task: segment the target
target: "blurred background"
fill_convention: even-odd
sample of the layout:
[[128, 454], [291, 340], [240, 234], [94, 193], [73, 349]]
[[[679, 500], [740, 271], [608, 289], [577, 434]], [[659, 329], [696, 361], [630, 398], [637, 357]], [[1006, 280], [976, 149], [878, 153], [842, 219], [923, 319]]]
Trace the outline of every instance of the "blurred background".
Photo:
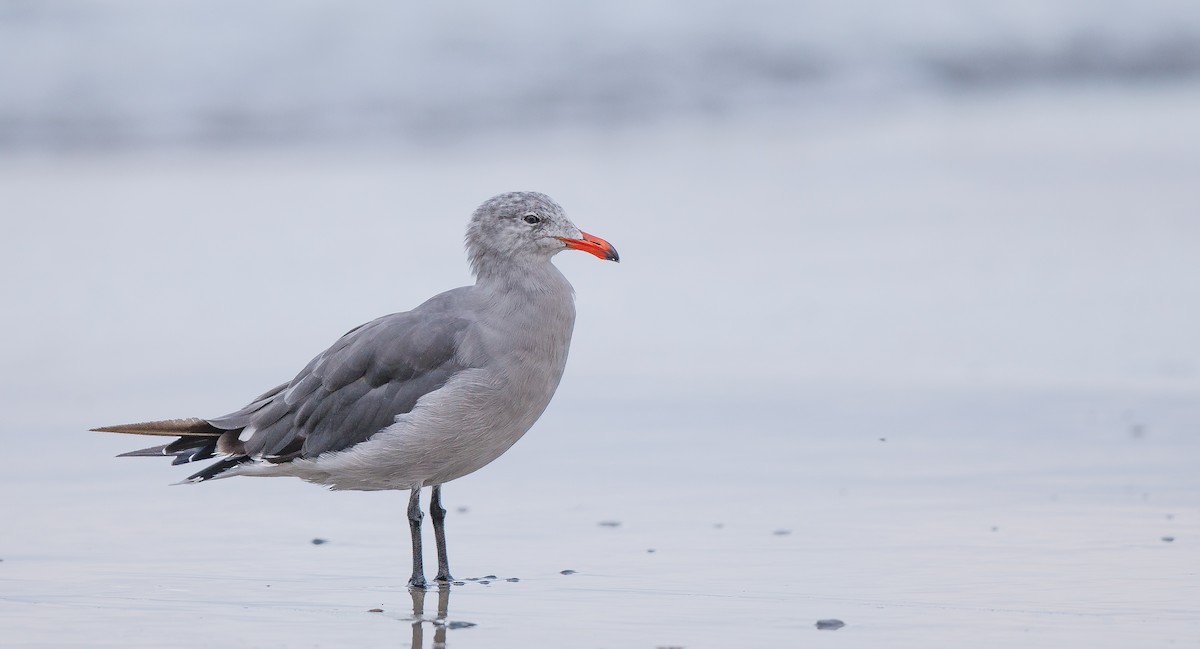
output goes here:
[[[803, 600], [805, 629], [834, 595], [893, 646], [926, 646], [921, 627], [964, 611], [956, 640], [974, 640], [979, 623], [1042, 630], [1045, 646], [1163, 643], [1200, 635], [1194, 603], [1164, 610], [1152, 602], [1194, 602], [1200, 508], [1200, 72], [1200, 5], [1193, 0], [630, 1], [405, 3], [361, 0], [0, 0], [0, 350], [0, 439], [21, 461], [7, 470], [0, 553], [26, 608], [7, 608], [33, 639], [53, 625], [38, 606], [49, 601], [101, 616], [114, 589], [155, 590], [159, 574], [182, 570], [165, 548], [186, 546], [216, 581], [191, 583], [192, 595], [159, 594], [130, 606], [171, 609], [139, 638], [152, 647], [195, 608], [195, 594], [251, 587], [223, 577], [228, 552], [248, 545], [307, 576], [307, 559], [277, 554], [290, 540], [334, 531], [390, 563], [405, 534], [399, 517], [380, 515], [380, 494], [327, 494], [302, 485], [218, 482], [201, 489], [158, 489], [187, 473], [158, 462], [109, 459], [141, 441], [84, 432], [97, 424], [226, 413], [289, 377], [348, 328], [470, 281], [460, 241], [468, 214], [488, 196], [508, 190], [541, 190], [558, 200], [581, 228], [610, 240], [623, 256], [620, 266], [566, 253], [555, 260], [577, 288], [579, 314], [571, 360], [556, 400], [529, 436], [496, 464], [447, 488], [448, 504], [467, 503], [464, 575], [516, 565], [522, 577], [590, 563], [615, 581], [590, 585], [592, 595], [628, 586], [702, 593], [717, 564], [745, 569], [725, 580], [782, 578], [745, 616]], [[643, 619], [643, 629], [705, 627], [703, 638], [726, 637], [725, 616], [664, 595], [601, 605], [534, 583], [545, 607], [580, 605], [546, 636], [566, 644], [580, 628], [632, 647], [593, 611], [695, 613], [695, 619]], [[329, 530], [300, 515], [253, 530], [212, 529], [185, 512], [241, 510], [247, 498], [324, 516]], [[499, 634], [521, 604], [467, 604], [473, 620]], [[252, 633], [260, 628], [235, 607], [209, 612]], [[786, 627], [782, 611], [756, 629], [769, 641]], [[601, 542], [593, 535], [599, 518], [624, 521]], [[703, 540], [720, 520], [739, 542]], [[375, 573], [349, 580], [344, 600], [355, 599]], [[82, 570], [92, 577], [74, 596], [58, 594]], [[82, 546], [112, 560], [98, 567], [75, 555]], [[509, 524], [513, 516], [542, 521], [523, 534]], [[325, 611], [322, 592], [292, 595]]]
[[[628, 260], [623, 268], [573, 270], [585, 308], [583, 345], [595, 345], [596, 373], [650, 377], [647, 386], [596, 379], [607, 390], [758, 395], [801, 380], [896, 384], [985, 382], [1195, 388], [1200, 381], [1196, 261], [1200, 119], [1200, 9], [1188, 1], [1003, 2], [922, 0], [900, 4], [860, 2], [471, 2], [432, 6], [386, 2], [4, 0], [0, 2], [0, 150], [6, 227], [17, 248], [6, 260], [5, 301], [25, 317], [10, 320], [6, 361], [79, 368], [77, 344], [146, 352], [148, 361], [214, 375], [246, 364], [241, 354], [208, 355], [214, 345], [250, 345], [266, 368], [285, 374], [323, 340], [382, 310], [404, 309], [433, 292], [466, 281], [457, 242], [468, 211], [491, 194], [522, 187], [558, 197], [582, 226], [616, 241]], [[207, 333], [180, 344], [185, 319]], [[165, 370], [138, 362], [151, 377]]]
[[520, 132], [542, 137], [552, 129], [581, 129], [593, 132], [649, 128], [689, 116], [713, 120], [788, 119], [796, 122], [849, 111], [895, 111], [895, 103], [1095, 86], [1128, 93], [1145, 92], [1150, 85], [1190, 84], [1200, 70], [1200, 16], [1187, 0], [1018, 2], [927, 0], [907, 2], [650, 1], [581, 2], [564, 5], [526, 0], [507, 3], [461, 2], [434, 6], [361, 0], [339, 2], [266, 0], [248, 5], [230, 0], [153, 2], [146, 0], [5, 0], [0, 7], [2, 106], [0, 110], [0, 143], [9, 151], [100, 151], [174, 147], [363, 145], [368, 143], [399, 151], [420, 144], [463, 144], [481, 136]]

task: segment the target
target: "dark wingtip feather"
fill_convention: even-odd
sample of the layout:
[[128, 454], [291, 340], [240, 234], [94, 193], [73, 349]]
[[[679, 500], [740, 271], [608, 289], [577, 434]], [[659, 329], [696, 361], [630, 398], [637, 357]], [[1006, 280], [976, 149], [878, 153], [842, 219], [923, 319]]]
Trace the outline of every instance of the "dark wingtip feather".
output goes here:
[[166, 450], [167, 445], [156, 446], [118, 454], [116, 457], [160, 457], [167, 454]]
[[219, 477], [224, 472], [251, 460], [248, 456], [242, 455], [229, 457], [223, 459], [210, 465], [203, 470], [192, 475], [187, 478], [179, 484], [183, 484], [201, 482]]
[[100, 427], [91, 429], [95, 432], [107, 432], [149, 435], [172, 436], [218, 436], [226, 431], [214, 426], [204, 419], [196, 418], [184, 418]]

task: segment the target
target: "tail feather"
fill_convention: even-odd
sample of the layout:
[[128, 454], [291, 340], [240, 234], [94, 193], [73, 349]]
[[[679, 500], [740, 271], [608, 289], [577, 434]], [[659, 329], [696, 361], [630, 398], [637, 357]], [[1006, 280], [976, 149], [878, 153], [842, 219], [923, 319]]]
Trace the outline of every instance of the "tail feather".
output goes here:
[[208, 436], [217, 437], [227, 431], [213, 425], [206, 420], [198, 418], [177, 419], [118, 425], [95, 428], [91, 431], [167, 436]]
[[[172, 442], [119, 454], [118, 457], [153, 457], [174, 456], [172, 464], [176, 465], [213, 458], [218, 452], [230, 455], [185, 479], [182, 483], [200, 482], [220, 477], [227, 471], [252, 459], [242, 452], [242, 444], [235, 438], [243, 426], [217, 427], [207, 420], [196, 418], [187, 418], [98, 427], [92, 431], [178, 437]], [[229, 436], [221, 447], [223, 437], [227, 432]]]

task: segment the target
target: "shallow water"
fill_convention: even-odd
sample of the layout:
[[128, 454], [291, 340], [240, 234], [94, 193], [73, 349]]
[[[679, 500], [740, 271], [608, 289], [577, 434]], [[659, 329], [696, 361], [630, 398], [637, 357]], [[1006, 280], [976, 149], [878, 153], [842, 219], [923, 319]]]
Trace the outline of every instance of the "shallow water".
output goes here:
[[[1197, 195], [1200, 95], [1184, 87], [1118, 95], [1096, 89], [917, 105], [824, 123], [694, 124], [598, 139], [570, 134], [417, 153], [240, 153], [3, 161], [5, 225], [17, 243], [0, 262], [4, 305], [0, 423], [7, 458], [0, 498], [0, 622], [5, 646], [256, 646], [405, 645], [507, 646], [683, 646], [830, 643], [847, 646], [1190, 646], [1200, 640], [1200, 407], [1194, 396], [1200, 377]], [[579, 324], [564, 385], [542, 421], [503, 459], [446, 487], [452, 569], [465, 585], [427, 594], [419, 617], [407, 588], [408, 545], [402, 494], [332, 493], [296, 481], [239, 479], [171, 488], [188, 470], [152, 460], [112, 458], [142, 440], [83, 432], [89, 427], [129, 420], [224, 413], [279, 381], [350, 326], [468, 280], [459, 244], [464, 216], [484, 195], [517, 187], [543, 189], [560, 200], [581, 227], [612, 240], [623, 256], [619, 267], [579, 256], [558, 259], [579, 294]], [[817, 619], [845, 621], [837, 631], [816, 630]]]
[[[497, 465], [447, 487], [452, 568], [464, 584], [430, 596], [416, 626], [409, 592], [403, 494], [330, 493], [298, 482], [244, 479], [170, 488], [162, 485], [179, 471], [148, 461], [106, 459], [129, 445], [126, 439], [72, 435], [66, 479], [22, 471], [9, 484], [20, 489], [5, 534], [3, 617], [7, 638], [29, 646], [197, 646], [246, 641], [255, 646], [400, 645], [421, 634], [427, 647], [440, 632], [455, 646], [684, 646], [801, 641], [819, 619], [840, 618], [849, 645], [923, 646], [987, 640], [984, 644], [1158, 646], [1200, 639], [1198, 473], [1194, 424], [1200, 411], [1193, 398], [1118, 394], [860, 394], [853, 401], [888, 405], [865, 417], [844, 395], [795, 402], [793, 423], [732, 435], [724, 424], [705, 429], [666, 424], [637, 429], [581, 423], [560, 409]], [[1134, 436], [1125, 415], [1132, 408], [1154, 424]], [[442, 621], [475, 626], [439, 627], [437, 597], [448, 597]]]

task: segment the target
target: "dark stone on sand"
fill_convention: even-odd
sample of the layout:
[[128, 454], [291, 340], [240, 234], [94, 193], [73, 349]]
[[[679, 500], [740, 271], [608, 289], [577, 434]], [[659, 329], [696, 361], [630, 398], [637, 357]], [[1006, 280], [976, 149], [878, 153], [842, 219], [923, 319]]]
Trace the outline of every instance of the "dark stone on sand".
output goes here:
[[497, 579], [497, 576], [495, 575], [488, 575], [483, 578], [484, 579], [488, 579], [492, 580]]
[[462, 586], [466, 585], [464, 581], [455, 581], [450, 583], [452, 583], [452, 585]]
[[461, 514], [465, 514], [469, 511], [468, 507], [462, 506], [460, 506], [456, 508], [456, 512]]
[[724, 525], [723, 523], [716, 523], [712, 526], [716, 529], [723, 529]]
[[1163, 542], [1167, 542], [1169, 543], [1174, 541], [1176, 537], [1170, 536], [1164, 536], [1160, 538]]
[[821, 619], [816, 622], [816, 628], [820, 630], [836, 630], [845, 626], [845, 623], [837, 619]]
[[446, 627], [449, 629], [455, 629], [468, 628], [476, 626], [476, 623], [460, 621], [447, 622]]
[[483, 579], [485, 580], [480, 580], [478, 583], [482, 585], [487, 585], [491, 583], [489, 580]]
[[565, 570], [560, 571], [560, 574], [565, 575], [569, 575], [576, 574], [576, 570], [567, 569]]
[[791, 532], [791, 530], [785, 529], [778, 529], [773, 532], [774, 535], [780, 536], [789, 535]]
[[368, 610], [368, 612], [377, 613], [381, 613], [385, 611], [381, 608], [373, 608]]
[[508, 578], [504, 581], [515, 583], [520, 581], [518, 577], [514, 577], [510, 578]]
[[601, 521], [597, 524], [600, 526], [614, 528], [620, 526], [621, 523], [618, 521], [609, 520], [605, 521]]
[[319, 545], [324, 544], [328, 542], [326, 539], [320, 538], [313, 538], [310, 542], [314, 545]]
[[652, 549], [647, 549], [647, 553], [655, 553], [656, 551], [655, 549], [651, 548]]

